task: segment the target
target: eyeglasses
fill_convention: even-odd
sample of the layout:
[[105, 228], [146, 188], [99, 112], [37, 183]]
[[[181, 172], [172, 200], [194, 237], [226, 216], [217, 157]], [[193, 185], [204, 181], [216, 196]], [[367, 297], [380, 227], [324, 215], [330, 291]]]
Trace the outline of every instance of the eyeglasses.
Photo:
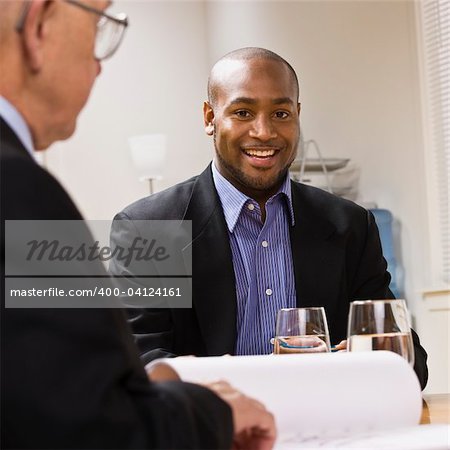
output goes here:
[[[113, 16], [101, 10], [82, 3], [77, 0], [65, 0], [66, 3], [80, 8], [86, 11], [100, 16], [97, 25], [96, 42], [95, 40], [94, 57], [99, 61], [104, 60], [112, 56], [118, 49], [122, 41], [129, 22], [126, 14], [120, 13]], [[31, 2], [26, 2], [21, 15], [16, 25], [16, 29], [20, 34], [23, 30], [28, 12]]]
[[86, 11], [101, 16], [97, 24], [97, 30], [94, 54], [97, 60], [103, 60], [112, 56], [118, 49], [123, 39], [128, 23], [127, 15], [123, 13], [119, 13], [114, 16], [108, 14], [103, 11], [84, 4], [76, 0], [64, 0], [70, 4], [76, 6]]

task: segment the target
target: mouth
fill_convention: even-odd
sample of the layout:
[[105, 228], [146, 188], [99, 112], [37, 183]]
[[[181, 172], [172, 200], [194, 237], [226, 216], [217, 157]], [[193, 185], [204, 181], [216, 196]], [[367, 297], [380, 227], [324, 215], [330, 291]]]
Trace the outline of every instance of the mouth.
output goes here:
[[242, 148], [242, 151], [248, 156], [252, 158], [265, 159], [269, 159], [275, 156], [275, 155], [280, 149], [277, 147], [245, 147], [247, 148]]

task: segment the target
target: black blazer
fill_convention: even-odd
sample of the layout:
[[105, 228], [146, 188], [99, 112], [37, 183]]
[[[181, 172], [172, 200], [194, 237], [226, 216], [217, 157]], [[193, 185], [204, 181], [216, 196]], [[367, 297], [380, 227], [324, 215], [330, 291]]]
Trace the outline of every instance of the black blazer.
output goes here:
[[1, 345], [1, 448], [57, 449], [70, 448], [84, 449], [163, 448], [231, 448], [232, 422], [230, 408], [210, 391], [199, 386], [177, 382], [149, 383], [143, 368], [122, 310], [104, 309], [4, 309], [4, 220], [80, 220], [81, 216], [69, 197], [55, 179], [35, 163], [9, 127], [2, 120], [0, 124], [1, 140], [2, 284]]
[[[117, 220], [192, 220], [193, 309], [151, 309], [130, 311], [130, 320], [143, 359], [147, 361], [160, 356], [192, 354], [201, 356], [234, 353], [236, 334], [236, 291], [232, 257], [224, 215], [213, 181], [210, 166], [202, 174], [161, 192], [133, 203], [116, 216], [111, 235], [111, 243], [127, 246], [130, 236], [125, 236]], [[295, 225], [289, 229], [295, 277], [298, 307], [325, 306], [332, 343], [337, 343], [346, 338], [349, 306], [352, 300], [394, 298], [389, 288], [390, 277], [382, 252], [377, 228], [372, 214], [354, 203], [337, 197], [319, 189], [291, 182]], [[416, 361], [415, 369], [424, 388], [427, 378], [426, 353], [420, 345], [417, 335], [413, 332]], [[115, 260], [109, 267], [115, 275], [133, 275]]]

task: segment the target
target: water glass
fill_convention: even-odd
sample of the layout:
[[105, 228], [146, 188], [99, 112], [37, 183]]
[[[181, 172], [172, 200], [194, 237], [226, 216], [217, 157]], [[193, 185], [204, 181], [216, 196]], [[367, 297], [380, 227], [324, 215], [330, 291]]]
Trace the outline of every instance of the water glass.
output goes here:
[[303, 353], [315, 353], [330, 352], [330, 339], [324, 307], [311, 307], [309, 308], [294, 308], [282, 309], [277, 313], [276, 328], [276, 335], [274, 339], [274, 354], [280, 354]]
[[393, 300], [377, 300], [355, 301], [351, 303], [349, 315], [347, 347], [347, 351], [363, 351], [386, 350], [397, 353], [407, 360], [412, 365], [414, 365], [414, 350], [408, 311], [405, 300], [399, 299]]

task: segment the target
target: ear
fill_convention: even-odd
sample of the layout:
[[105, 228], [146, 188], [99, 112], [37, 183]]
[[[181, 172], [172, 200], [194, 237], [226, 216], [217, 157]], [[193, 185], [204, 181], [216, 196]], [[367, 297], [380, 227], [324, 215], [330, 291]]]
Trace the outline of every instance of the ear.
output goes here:
[[300, 115], [301, 107], [301, 103], [298, 103], [297, 106], [297, 110], [299, 117]]
[[46, 41], [49, 15], [53, 2], [48, 0], [32, 0], [29, 5], [27, 14], [24, 23], [22, 33], [22, 37], [25, 55], [28, 62], [33, 72], [39, 72], [42, 68], [44, 57], [44, 53], [43, 48]]
[[206, 101], [205, 101], [203, 105], [203, 111], [204, 123], [205, 131], [207, 135], [212, 136], [214, 132], [214, 123], [215, 119], [214, 115], [214, 111], [211, 105]]

